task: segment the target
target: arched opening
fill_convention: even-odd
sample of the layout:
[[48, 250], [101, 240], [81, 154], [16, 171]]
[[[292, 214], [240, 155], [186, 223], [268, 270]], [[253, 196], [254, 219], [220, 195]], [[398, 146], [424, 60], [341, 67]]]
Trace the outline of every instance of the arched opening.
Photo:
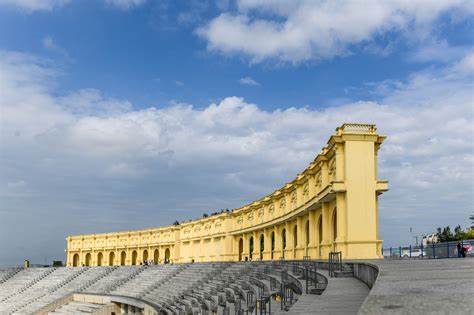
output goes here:
[[251, 261], [253, 257], [254, 245], [254, 238], [252, 237], [250, 237], [249, 242], [249, 258]]
[[73, 266], [76, 267], [79, 265], [79, 253], [78, 255], [77, 253], [73, 255]]
[[102, 252], [99, 252], [97, 256], [97, 266], [102, 266], [103, 262], [103, 256]]
[[137, 263], [137, 251], [134, 250], [132, 253], [132, 265], [136, 265]]
[[282, 232], [282, 236], [281, 234], [282, 240], [282, 255], [283, 259], [285, 257], [286, 241], [286, 229], [283, 229]]
[[167, 265], [170, 261], [170, 249], [168, 248], [166, 248], [165, 253], [165, 262]]
[[262, 233], [260, 236], [260, 260], [263, 260], [264, 243], [264, 236]]
[[239, 256], [239, 261], [242, 261], [243, 247], [243, 239], [241, 238], [240, 237], [239, 242], [238, 254]]
[[154, 258], [153, 260], [154, 264], [158, 264], [159, 262], [159, 250], [157, 249], [155, 249], [154, 254]]
[[121, 253], [121, 259], [120, 263], [122, 266], [126, 264], [126, 253], [127, 252], [123, 251]]
[[110, 252], [109, 255], [109, 266], [111, 266], [115, 265], [115, 254], [114, 252]]
[[85, 257], [85, 265], [87, 266], [91, 266], [91, 254], [89, 253], [87, 253]]
[[143, 252], [142, 258], [142, 262], [144, 263], [148, 261], [148, 252], [149, 251], [145, 250]]
[[271, 259], [274, 259], [275, 242], [275, 234], [273, 230], [271, 233]]

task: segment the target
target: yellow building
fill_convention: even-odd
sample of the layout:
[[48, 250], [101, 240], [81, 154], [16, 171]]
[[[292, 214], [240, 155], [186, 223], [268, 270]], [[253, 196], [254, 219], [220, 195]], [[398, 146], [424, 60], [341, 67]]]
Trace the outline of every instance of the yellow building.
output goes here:
[[302, 259], [306, 256], [313, 258], [327, 258], [329, 251], [341, 251], [343, 259], [360, 259], [381, 258], [381, 242], [378, 231], [378, 196], [388, 190], [388, 181], [377, 180], [377, 152], [385, 137], [377, 134], [375, 125], [361, 124], [343, 124], [330, 138], [327, 145], [308, 167], [291, 182], [261, 199], [235, 210], [176, 225], [142, 230], [88, 235], [71, 236], [67, 238], [67, 266], [133, 265], [152, 260], [156, 263], [170, 262], [177, 263], [222, 261], [289, 259]]

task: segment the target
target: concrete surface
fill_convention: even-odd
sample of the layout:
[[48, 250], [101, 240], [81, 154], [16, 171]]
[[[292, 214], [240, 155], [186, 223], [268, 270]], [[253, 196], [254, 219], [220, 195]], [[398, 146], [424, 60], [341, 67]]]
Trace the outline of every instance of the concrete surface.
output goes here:
[[393, 260], [373, 261], [369, 262], [379, 267], [379, 275], [367, 298], [360, 309], [358, 314], [474, 314], [474, 258], [458, 259], [415, 260]]

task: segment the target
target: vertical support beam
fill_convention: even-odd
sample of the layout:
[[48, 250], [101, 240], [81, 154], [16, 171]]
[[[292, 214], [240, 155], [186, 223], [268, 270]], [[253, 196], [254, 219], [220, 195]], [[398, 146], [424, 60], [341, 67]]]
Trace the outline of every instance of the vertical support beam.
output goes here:
[[332, 229], [330, 226], [330, 203], [326, 202], [322, 203], [322, 226], [323, 230], [322, 233], [323, 239], [320, 245], [321, 246], [321, 250], [322, 258], [327, 258], [329, 253], [332, 242], [331, 241]]

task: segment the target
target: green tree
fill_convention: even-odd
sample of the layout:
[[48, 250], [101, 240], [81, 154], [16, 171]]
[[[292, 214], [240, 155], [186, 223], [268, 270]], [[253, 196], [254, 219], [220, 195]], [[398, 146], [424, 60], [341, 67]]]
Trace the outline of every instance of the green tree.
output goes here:
[[437, 229], [437, 234], [438, 242], [447, 242], [452, 241], [455, 239], [453, 234], [449, 226], [447, 226], [442, 229], [440, 228]]
[[471, 221], [471, 229], [473, 229], [474, 231], [474, 212], [469, 218]]

